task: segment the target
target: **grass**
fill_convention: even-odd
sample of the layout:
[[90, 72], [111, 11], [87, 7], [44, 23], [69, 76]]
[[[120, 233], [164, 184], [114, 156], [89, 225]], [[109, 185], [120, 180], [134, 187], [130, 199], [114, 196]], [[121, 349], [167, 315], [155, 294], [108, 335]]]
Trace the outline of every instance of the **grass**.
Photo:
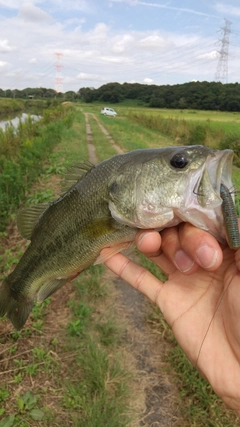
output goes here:
[[74, 348], [78, 348], [78, 354], [75, 361], [70, 370], [74, 369], [74, 375], [68, 377], [64, 389], [63, 406], [68, 409], [74, 426], [90, 426], [94, 427], [109, 426], [127, 426], [130, 419], [130, 412], [127, 402], [129, 394], [129, 373], [123, 368], [119, 351], [116, 347], [116, 334], [119, 338], [119, 328], [108, 314], [108, 308], [104, 314], [99, 315], [97, 307], [101, 300], [106, 301], [106, 287], [100, 292], [91, 287], [91, 283], [97, 280], [98, 284], [104, 272], [103, 266], [91, 267], [82, 274], [77, 282], [77, 290], [79, 297], [69, 302], [74, 316], [68, 326], [68, 332], [71, 338], [68, 343], [70, 352]]
[[113, 156], [117, 154], [115, 149], [111, 144], [104, 133], [99, 130], [99, 126], [94, 118], [90, 115], [89, 114], [88, 119], [91, 129], [93, 140], [97, 144], [95, 145], [96, 151], [97, 156], [100, 162], [101, 161], [102, 161]]
[[[86, 103], [83, 107], [83, 111], [90, 112], [96, 114], [98, 118], [102, 123], [116, 143], [126, 151], [130, 151], [136, 149], [143, 148], [162, 147], [168, 145], [174, 145], [174, 140], [165, 135], [162, 134], [157, 131], [152, 129], [148, 129], [140, 124], [129, 121], [128, 117], [124, 113], [125, 109], [120, 110], [116, 108], [119, 114], [116, 118], [113, 118], [101, 115], [100, 112], [101, 106], [94, 104], [86, 105]], [[131, 109], [128, 111], [132, 111]]]
[[[150, 147], [155, 146], [161, 146], [177, 144], [187, 145], [198, 144], [204, 144], [216, 148], [225, 139], [225, 135], [228, 135], [227, 146], [237, 139], [240, 131], [240, 121], [238, 113], [232, 113], [208, 111], [190, 110], [152, 109], [140, 107], [132, 107], [128, 105], [119, 104], [115, 107], [118, 113], [117, 121], [105, 117], [101, 118], [110, 132], [110, 128], [113, 136], [116, 140], [123, 142], [125, 148], [133, 149], [140, 148], [144, 142]], [[99, 115], [100, 106], [94, 104], [84, 108]], [[142, 127], [131, 127], [128, 118]], [[147, 133], [146, 128], [156, 132]]]
[[[63, 287], [59, 292], [39, 306], [34, 307], [30, 320], [21, 332], [11, 332], [9, 324], [5, 319], [0, 326], [1, 361], [0, 384], [0, 427], [25, 427], [29, 426], [54, 427], [70, 426], [83, 427], [121, 427], [128, 426], [134, 416], [130, 407], [132, 397], [131, 384], [132, 375], [124, 367], [122, 352], [124, 345], [124, 330], [120, 320], [116, 316], [111, 291], [106, 284], [105, 269], [101, 266], [90, 266], [75, 282], [74, 290], [69, 286]], [[235, 415], [227, 410], [208, 385], [191, 365], [175, 341], [171, 331], [156, 306], [151, 306], [147, 320], [156, 335], [167, 342], [169, 349], [167, 358], [171, 375], [178, 386], [184, 427], [229, 427], [237, 423]], [[77, 109], [73, 127], [64, 130], [62, 141], [49, 156], [44, 172], [34, 190], [28, 197], [28, 203], [36, 203], [53, 198], [52, 181], [56, 179], [56, 174], [62, 173], [70, 163], [88, 158], [84, 115]], [[85, 107], [88, 112], [98, 112], [99, 118], [118, 145], [127, 150], [173, 144], [173, 140], [139, 124], [131, 122], [120, 114], [115, 120], [100, 116], [98, 107]], [[0, 238], [2, 252], [0, 262], [2, 274], [14, 266], [24, 250], [22, 241], [15, 237], [14, 247], [6, 247], [7, 233], [2, 231]], [[116, 153], [107, 139], [97, 127], [96, 122], [89, 117], [99, 161]], [[162, 273], [156, 266], [141, 255], [141, 263], [160, 279], [164, 280]], [[239, 169], [234, 168], [234, 185], [240, 189]]]
[[[101, 266], [91, 267], [80, 275], [74, 289], [64, 287], [60, 292], [40, 305], [35, 306], [25, 327], [21, 332], [12, 332], [8, 320], [3, 320], [0, 325], [1, 365], [0, 384], [6, 384], [0, 388], [0, 427], [14, 426], [25, 427], [45, 426], [60, 427], [64, 425], [96, 427], [123, 427], [129, 425], [131, 412], [128, 405], [130, 375], [122, 364], [120, 347], [122, 332], [112, 312], [113, 301], [106, 290], [106, 280], [102, 281], [105, 268]], [[28, 203], [38, 203], [53, 197], [51, 184], [55, 173], [63, 172], [64, 168], [76, 160], [80, 161], [86, 158], [88, 154], [86, 141], [84, 116], [77, 112], [72, 128], [65, 131], [62, 142], [56, 147], [45, 165], [45, 171], [32, 195], [28, 196]], [[2, 272], [6, 262], [10, 271], [24, 250], [23, 242], [17, 238], [13, 248], [6, 249], [1, 261]], [[4, 231], [1, 235], [3, 246], [8, 234]], [[62, 294], [66, 295], [62, 304], [58, 301]], [[44, 189], [41, 195], [39, 186]]]
[[11, 113], [20, 112], [24, 110], [24, 108], [25, 104], [23, 100], [10, 99], [4, 98], [0, 98], [0, 116], [4, 118], [4, 119], [9, 117], [7, 116], [11, 114]]
[[103, 124], [109, 132], [113, 138], [124, 150], [129, 151], [136, 149], [147, 148], [159, 147], [163, 147], [167, 145], [174, 145], [174, 140], [156, 131], [148, 129], [145, 127], [136, 123], [131, 122], [126, 118], [120, 117], [113, 119], [104, 116], [100, 118]]

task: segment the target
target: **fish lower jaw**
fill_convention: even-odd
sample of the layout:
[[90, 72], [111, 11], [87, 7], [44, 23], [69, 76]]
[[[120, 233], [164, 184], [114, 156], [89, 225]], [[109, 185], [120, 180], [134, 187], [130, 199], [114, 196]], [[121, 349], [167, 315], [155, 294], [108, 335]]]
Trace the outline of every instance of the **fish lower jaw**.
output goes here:
[[122, 224], [135, 228], [146, 229], [153, 228], [158, 229], [162, 228], [171, 221], [174, 217], [173, 209], [169, 208], [150, 209], [148, 209], [145, 207], [140, 207], [133, 212], [131, 212], [131, 217], [125, 216], [115, 209], [115, 205], [109, 205], [112, 216], [116, 221]]
[[213, 235], [218, 241], [222, 243], [226, 243], [226, 238], [225, 229], [223, 223], [223, 219], [221, 211], [221, 207], [214, 209], [200, 208], [196, 206], [196, 207], [177, 212], [176, 211], [176, 216], [179, 220], [179, 222], [187, 222], [198, 228], [206, 231]]

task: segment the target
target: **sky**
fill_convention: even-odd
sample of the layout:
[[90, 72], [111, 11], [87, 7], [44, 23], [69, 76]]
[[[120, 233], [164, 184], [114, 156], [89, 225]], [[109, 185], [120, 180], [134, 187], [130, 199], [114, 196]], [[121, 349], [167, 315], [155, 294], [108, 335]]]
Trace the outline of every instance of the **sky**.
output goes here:
[[[214, 81], [217, 77], [220, 81], [231, 83], [239, 82], [240, 68], [240, 0], [185, 0], [179, 1], [173, 0], [34, 0], [0, 0], [0, 89], [23, 89], [29, 87], [41, 87], [50, 88], [63, 92], [71, 90], [77, 92], [80, 88], [89, 87], [97, 88], [109, 82], [167, 85], [179, 84], [195, 80], [204, 81]], [[223, 42], [225, 28], [225, 44]]]

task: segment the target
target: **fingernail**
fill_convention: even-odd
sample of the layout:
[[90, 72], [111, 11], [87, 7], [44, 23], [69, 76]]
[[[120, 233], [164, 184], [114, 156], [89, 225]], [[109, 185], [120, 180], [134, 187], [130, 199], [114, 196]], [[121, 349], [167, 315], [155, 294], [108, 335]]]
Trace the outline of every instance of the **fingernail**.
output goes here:
[[182, 250], [180, 250], [176, 252], [174, 259], [174, 261], [177, 267], [180, 271], [185, 272], [189, 271], [193, 266], [194, 264], [194, 260], [193, 260]]
[[218, 256], [218, 251], [213, 248], [209, 246], [205, 245], [204, 245], [197, 250], [197, 256], [199, 264], [204, 268], [208, 268], [213, 267], [216, 263]]

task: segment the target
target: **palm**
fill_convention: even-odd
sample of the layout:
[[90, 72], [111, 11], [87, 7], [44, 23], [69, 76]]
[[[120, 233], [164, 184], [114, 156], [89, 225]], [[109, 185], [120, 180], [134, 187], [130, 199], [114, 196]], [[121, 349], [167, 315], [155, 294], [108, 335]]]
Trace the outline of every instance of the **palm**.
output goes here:
[[168, 280], [161, 290], [159, 296], [159, 304], [179, 343], [193, 364], [197, 366], [207, 378], [217, 393], [229, 404], [228, 400], [234, 393], [234, 389], [240, 389], [240, 273], [236, 270], [233, 251], [226, 247], [224, 251], [224, 261], [217, 271], [209, 272], [200, 268], [194, 273], [187, 276], [177, 270], [169, 276]]
[[[166, 319], [172, 328], [177, 340], [192, 363], [202, 372], [219, 396], [240, 415], [240, 271], [240, 248], [238, 254], [227, 247], [222, 250], [219, 245], [211, 235], [186, 224], [181, 228], [174, 228], [162, 233], [162, 243], [158, 232], [151, 232], [143, 243], [138, 236], [137, 247], [142, 251], [168, 275], [168, 279], [165, 283], [161, 282], [147, 270], [131, 261], [121, 254], [116, 255], [105, 262], [108, 267], [159, 306]], [[204, 269], [198, 266], [196, 259], [197, 249], [204, 244], [213, 247], [218, 251], [218, 260], [214, 265]], [[176, 268], [174, 257], [179, 248], [183, 248], [196, 261], [186, 275]]]

